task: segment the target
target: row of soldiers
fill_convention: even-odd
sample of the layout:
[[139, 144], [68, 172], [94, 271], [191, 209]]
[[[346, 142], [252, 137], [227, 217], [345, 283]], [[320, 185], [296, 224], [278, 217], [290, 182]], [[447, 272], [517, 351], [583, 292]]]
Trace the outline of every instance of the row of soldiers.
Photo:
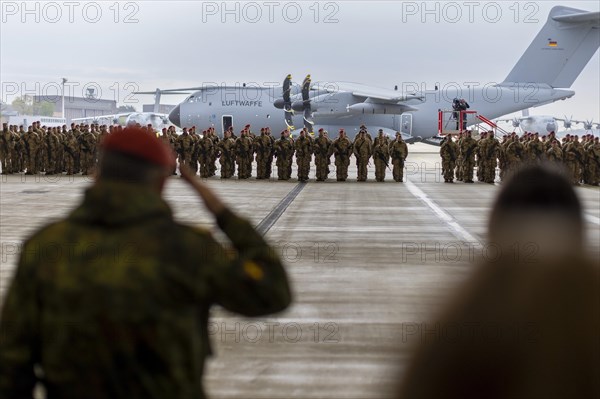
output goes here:
[[501, 142], [497, 139], [492, 131], [482, 133], [478, 141], [474, 139], [471, 131], [466, 131], [459, 134], [456, 143], [450, 135], [444, 138], [440, 150], [442, 161], [442, 173], [446, 182], [452, 183], [454, 179], [468, 183], [473, 183], [475, 165], [477, 169], [477, 177], [478, 181], [494, 184], [496, 177], [496, 168], [499, 167], [499, 174], [500, 180], [506, 179], [507, 175], [523, 164], [530, 163], [551, 162], [559, 164], [565, 168], [574, 184], [598, 185], [600, 181], [600, 139], [590, 134], [583, 136], [581, 142], [578, 136], [568, 134], [563, 138], [562, 143], [557, 139], [554, 132], [540, 138], [538, 133], [524, 133], [520, 138], [515, 132], [503, 136]]
[[84, 175], [91, 174], [96, 164], [98, 145], [115, 127], [92, 125], [78, 125], [72, 124], [69, 130], [65, 124], [61, 127], [51, 127], [41, 126], [40, 122], [36, 121], [25, 130], [23, 126], [9, 125], [4, 122], [0, 140], [0, 159], [3, 174], [26, 172], [26, 174], [35, 174], [43, 172], [47, 175], [59, 174], [65, 172], [70, 175], [80, 172]]
[[[353, 142], [348, 138], [344, 129], [339, 130], [338, 137], [332, 140], [323, 128], [314, 139], [304, 128], [296, 139], [292, 138], [289, 131], [283, 131], [279, 139], [274, 138], [269, 127], [262, 128], [259, 135], [255, 135], [247, 124], [237, 137], [230, 127], [220, 140], [212, 126], [198, 135], [195, 127], [183, 129], [183, 134], [177, 134], [174, 126], [164, 128], [160, 137], [176, 153], [180, 165], [187, 165], [202, 177], [207, 178], [216, 175], [216, 161], [220, 164], [221, 179], [234, 177], [236, 166], [239, 180], [250, 178], [252, 174], [252, 164], [256, 161], [256, 179], [267, 179], [271, 178], [273, 162], [276, 158], [278, 180], [290, 180], [294, 155], [298, 168], [298, 181], [308, 181], [313, 155], [316, 168], [316, 181], [325, 181], [330, 173], [331, 158], [334, 158], [337, 181], [347, 180], [351, 156], [355, 155], [359, 181], [366, 181], [371, 158], [374, 164], [376, 181], [384, 181], [387, 169], [392, 165], [393, 179], [400, 183], [403, 179], [404, 163], [409, 151], [399, 132], [393, 141], [380, 129], [378, 136], [373, 139], [363, 124]], [[4, 125], [0, 142], [0, 158], [3, 174], [26, 172], [31, 175], [43, 172], [47, 175], [66, 173], [70, 175], [80, 172], [84, 175], [93, 173], [97, 160], [100, 143], [109, 133], [122, 128], [118, 126], [70, 124], [72, 129], [40, 126], [40, 122], [34, 122], [26, 131], [21, 127]], [[156, 133], [149, 124], [146, 128], [150, 135]]]
[[374, 140], [363, 125], [353, 142], [348, 138], [344, 129], [340, 129], [337, 138], [331, 140], [324, 129], [319, 129], [318, 136], [314, 139], [306, 129], [301, 130], [297, 139], [292, 138], [288, 130], [282, 131], [279, 139], [274, 138], [269, 127], [261, 128], [259, 136], [251, 132], [250, 125], [246, 125], [239, 133], [239, 137], [235, 136], [232, 127], [226, 130], [223, 138], [219, 139], [212, 127], [203, 131], [201, 135], [197, 134], [195, 127], [183, 129], [183, 133], [177, 137], [174, 131], [164, 128], [160, 139], [170, 145], [173, 151], [177, 154], [180, 165], [187, 165], [196, 173], [199, 168], [201, 177], [207, 178], [216, 175], [216, 161], [219, 161], [221, 168], [221, 178], [226, 179], [234, 176], [236, 164], [239, 179], [251, 178], [252, 162], [256, 161], [256, 179], [270, 179], [272, 172], [272, 163], [276, 158], [277, 174], [279, 180], [291, 180], [293, 157], [295, 156], [298, 171], [297, 180], [303, 182], [308, 181], [313, 155], [316, 168], [316, 181], [325, 181], [330, 173], [331, 156], [335, 158], [336, 177], [339, 182], [347, 180], [351, 154], [355, 154], [358, 170], [358, 181], [367, 181], [367, 170], [372, 156], [375, 167], [376, 181], [384, 181], [391, 158], [393, 169], [393, 179], [401, 183], [403, 176], [404, 162], [408, 154], [406, 143], [398, 132], [395, 140], [391, 140], [380, 130], [378, 135]]

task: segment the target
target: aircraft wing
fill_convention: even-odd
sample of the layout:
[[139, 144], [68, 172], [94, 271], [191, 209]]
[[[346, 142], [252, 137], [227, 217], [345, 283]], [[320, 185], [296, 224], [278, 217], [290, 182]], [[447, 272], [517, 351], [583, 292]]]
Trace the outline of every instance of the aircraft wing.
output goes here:
[[129, 113], [110, 114], [94, 116], [78, 118], [71, 119], [72, 122], [79, 123], [84, 122], [82, 123], [87, 123], [96, 121], [103, 124], [113, 124], [121, 118], [125, 118], [129, 116], [133, 112], [127, 112]]
[[356, 83], [344, 82], [331, 82], [319, 88], [332, 92], [350, 92], [353, 96], [366, 99], [370, 99], [370, 102], [375, 103], [394, 103], [394, 104], [414, 99], [423, 100], [425, 96], [416, 92], [405, 93], [395, 90], [380, 88]]

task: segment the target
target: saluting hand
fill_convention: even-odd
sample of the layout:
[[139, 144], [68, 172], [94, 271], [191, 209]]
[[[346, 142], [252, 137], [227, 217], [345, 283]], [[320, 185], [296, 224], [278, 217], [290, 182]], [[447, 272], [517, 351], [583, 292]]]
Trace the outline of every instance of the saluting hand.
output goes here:
[[226, 208], [223, 202], [215, 195], [213, 191], [204, 184], [198, 180], [187, 165], [180, 165], [180, 169], [181, 177], [188, 183], [189, 183], [202, 199], [207, 209], [216, 216], [223, 212]]

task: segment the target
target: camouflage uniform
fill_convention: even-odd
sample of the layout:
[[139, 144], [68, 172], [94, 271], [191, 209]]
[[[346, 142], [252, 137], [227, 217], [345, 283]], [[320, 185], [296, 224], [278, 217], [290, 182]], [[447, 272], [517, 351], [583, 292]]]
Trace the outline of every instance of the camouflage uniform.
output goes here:
[[24, 134], [23, 139], [24, 144], [26, 151], [26, 160], [27, 170], [26, 174], [30, 175], [38, 173], [36, 158], [40, 141], [38, 134], [33, 131], [32, 126], [29, 126], [27, 133]]
[[60, 173], [59, 168], [57, 157], [59, 149], [59, 139], [51, 129], [46, 133], [45, 140], [45, 144], [44, 148], [45, 154], [45, 169], [46, 175], [51, 175], [56, 173]]
[[225, 138], [218, 143], [219, 162], [221, 166], [221, 178], [225, 179], [233, 177], [235, 170], [235, 140], [231, 138], [230, 133], [226, 133]]
[[515, 134], [508, 142], [505, 152], [506, 164], [506, 173], [511, 173], [515, 171], [519, 167], [523, 161], [524, 155], [524, 151], [522, 143], [517, 139]]
[[459, 149], [461, 154], [463, 170], [462, 175], [463, 181], [466, 183], [473, 183], [473, 170], [475, 162], [475, 151], [477, 146], [477, 142], [472, 138], [470, 132], [467, 132], [463, 138], [460, 145]]
[[296, 139], [294, 145], [295, 149], [297, 168], [298, 166], [297, 175], [298, 181], [306, 182], [309, 178], [310, 165], [312, 160], [313, 146], [312, 138], [306, 132], [302, 131], [298, 139]]
[[287, 136], [282, 134], [281, 138], [275, 142], [275, 148], [277, 160], [276, 161], [276, 165], [278, 169], [278, 180], [288, 180], [291, 178], [292, 166], [292, 161], [294, 153], [294, 143], [293, 139]]
[[381, 131], [373, 142], [372, 149], [373, 158], [375, 166], [375, 173], [376, 181], [381, 182], [385, 181], [386, 169], [389, 165], [389, 141], [387, 137]]
[[492, 184], [495, 182], [496, 175], [497, 159], [499, 155], [500, 147], [499, 141], [495, 138], [493, 132], [489, 132], [488, 136], [485, 140], [487, 141], [485, 148], [486, 153], [484, 154], [485, 160], [484, 167], [483, 180], [485, 183]]
[[575, 136], [573, 143], [575, 154], [575, 176], [574, 180], [578, 183], [582, 182], [583, 171], [585, 160], [585, 152], [582, 145], [579, 141], [577, 136]]
[[332, 142], [331, 151], [335, 158], [336, 173], [337, 181], [345, 181], [348, 176], [348, 169], [353, 146], [349, 139], [344, 134], [341, 135]]
[[476, 158], [477, 174], [477, 180], [481, 183], [484, 179], [484, 174], [486, 173], [487, 163], [486, 155], [487, 153], [487, 147], [488, 143], [486, 140], [487, 136], [487, 132], [482, 132], [480, 138], [476, 141], [477, 143], [475, 154]]
[[252, 138], [248, 137], [246, 133], [242, 133], [240, 137], [236, 140], [235, 145], [236, 161], [238, 165], [238, 179], [246, 179], [251, 177], [252, 170], [253, 148], [253, 142]]
[[366, 181], [368, 177], [368, 171], [367, 167], [371, 156], [371, 141], [366, 136], [366, 131], [362, 130], [357, 136], [354, 141], [353, 146], [353, 151], [356, 158], [356, 163], [358, 171], [357, 181]]
[[0, 138], [0, 159], [2, 170], [2, 174], [6, 174], [13, 173], [9, 171], [10, 167], [10, 152], [9, 148], [10, 132], [7, 124], [3, 124], [3, 129]]
[[190, 137], [193, 143], [189, 166], [193, 173], [196, 174], [198, 170], [200, 151], [199, 145], [200, 137], [196, 134], [194, 129], [192, 128], [189, 133], [190, 133], [189, 137]]
[[[211, 354], [208, 326], [209, 311], [213, 303], [246, 316], [264, 315], [282, 310], [290, 304], [290, 291], [286, 273], [275, 253], [247, 221], [226, 210], [220, 213], [216, 221], [232, 243], [234, 250], [225, 250], [208, 231], [175, 222], [169, 205], [153, 190], [140, 185], [102, 180], [87, 190], [82, 204], [64, 220], [44, 227], [25, 242], [14, 279], [6, 296], [0, 319], [0, 398], [29, 398], [36, 382], [41, 379], [49, 398], [204, 398], [202, 379], [205, 359]], [[43, 379], [33, 370], [36, 364], [43, 370]]]
[[499, 175], [501, 182], [505, 178], [508, 167], [506, 152], [507, 148], [511, 141], [507, 138], [509, 137], [505, 135], [502, 142], [500, 143], [498, 151], [498, 165], [500, 170]]
[[564, 144], [562, 148], [563, 152], [563, 160], [565, 165], [569, 172], [573, 184], [577, 184], [579, 182], [578, 177], [578, 162], [577, 158], [579, 154], [573, 140], [573, 141], [570, 140]]
[[184, 129], [182, 134], [178, 138], [176, 147], [179, 157], [179, 164], [188, 166], [191, 168], [192, 159], [192, 155], [194, 151], [195, 143], [193, 139], [190, 135], [186, 128]]
[[93, 172], [95, 165], [96, 143], [96, 138], [94, 134], [90, 131], [84, 130], [84, 132], [79, 136], [78, 141], [80, 147], [81, 153], [81, 169], [82, 175], [87, 175]]
[[408, 148], [400, 133], [396, 133], [396, 139], [391, 142], [389, 146], [389, 150], [392, 161], [393, 167], [393, 175], [394, 181], [398, 182], [402, 182], [403, 178], [404, 164], [408, 154]]
[[548, 161], [560, 164], [562, 164], [563, 156], [562, 150], [560, 146], [558, 145], [558, 141], [554, 141], [551, 145], [546, 151], [545, 156]]
[[589, 185], [599, 185], [600, 181], [600, 139], [596, 137], [593, 141], [589, 148], [588, 152], [589, 166], [590, 170]]
[[208, 163], [208, 168], [209, 176], [215, 176], [216, 174], [217, 147], [220, 141], [218, 137], [215, 133], [214, 128], [210, 127], [207, 133], [209, 137], [213, 143], [213, 151], [209, 154]]
[[210, 163], [213, 158], [215, 149], [214, 148], [214, 143], [211, 137], [205, 132], [203, 137], [199, 138], [197, 143], [198, 159], [200, 166], [200, 175], [203, 179], [212, 176], [212, 168], [210, 167]]
[[260, 135], [255, 138], [254, 143], [254, 150], [256, 154], [256, 160], [257, 166], [256, 179], [268, 179], [267, 172], [268, 167], [267, 164], [269, 163], [273, 149], [272, 147], [273, 143], [271, 139], [267, 134], [265, 130], [263, 129]]
[[316, 176], [316, 181], [324, 181], [328, 178], [330, 161], [330, 149], [332, 142], [327, 136], [327, 132], [321, 129], [319, 131], [319, 136], [315, 139], [314, 143], [313, 150], [315, 156]]
[[538, 135], [533, 135], [527, 145], [527, 150], [529, 157], [530, 162], [537, 163], [541, 162], [544, 154], [544, 148], [543, 144], [539, 139]]
[[271, 150], [266, 159], [266, 169], [265, 176], [267, 180], [271, 177], [272, 171], [273, 158], [275, 153], [275, 144], [276, 140], [274, 138], [271, 134], [271, 130], [268, 126], [266, 129], [267, 138], [268, 137], [271, 143], [270, 146]]
[[462, 132], [458, 135], [457, 143], [456, 141], [458, 152], [456, 163], [456, 169], [455, 173], [457, 182], [458, 181], [463, 181], [463, 155], [460, 149], [462, 143], [464, 139], [464, 136]]
[[455, 163], [457, 158], [458, 152], [457, 144], [453, 141], [451, 135], [447, 135], [441, 145], [440, 150], [440, 155], [442, 159], [442, 173], [444, 177], [445, 182], [449, 183], [453, 183], [454, 177]]
[[78, 150], [78, 145], [77, 140], [73, 132], [68, 132], [64, 142], [65, 150], [65, 168], [68, 175], [73, 175], [76, 171], [75, 166], [75, 162]]
[[25, 145], [23, 141], [23, 136], [24, 132], [21, 126], [19, 132], [13, 131], [13, 143], [11, 157], [13, 168], [13, 173], [18, 173], [24, 171], [25, 167], [24, 159], [25, 157]]

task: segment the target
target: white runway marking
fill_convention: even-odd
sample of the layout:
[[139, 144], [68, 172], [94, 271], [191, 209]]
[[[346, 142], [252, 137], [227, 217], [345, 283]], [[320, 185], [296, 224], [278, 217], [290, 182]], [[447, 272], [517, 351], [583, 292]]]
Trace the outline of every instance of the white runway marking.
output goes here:
[[440, 207], [419, 188], [407, 178], [405, 184], [408, 190], [416, 197], [428, 206], [438, 217], [448, 227], [455, 237], [466, 242], [472, 243], [478, 246], [482, 245], [479, 240], [472, 235], [465, 229], [449, 214]]
[[600, 218], [589, 214], [584, 214], [585, 218], [587, 221], [597, 225], [600, 225]]

